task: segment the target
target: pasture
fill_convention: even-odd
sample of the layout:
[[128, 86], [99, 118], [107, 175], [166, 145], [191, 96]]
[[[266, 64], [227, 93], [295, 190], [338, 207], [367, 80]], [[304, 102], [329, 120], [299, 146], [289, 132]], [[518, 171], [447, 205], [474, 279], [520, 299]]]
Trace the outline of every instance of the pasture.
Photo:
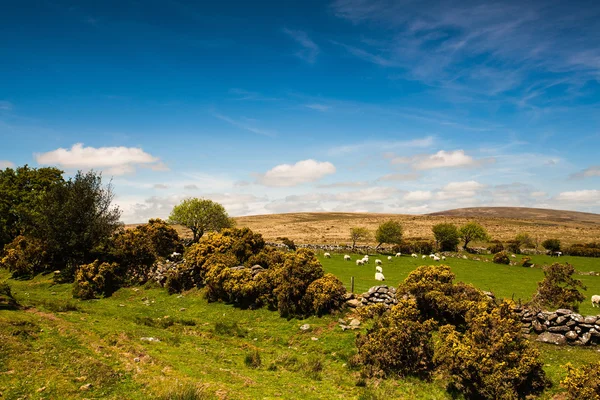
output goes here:
[[[520, 298], [524, 302], [530, 300], [537, 287], [537, 282], [543, 279], [543, 272], [541, 268], [526, 268], [519, 266], [514, 266], [495, 264], [491, 262], [491, 255], [468, 255], [469, 258], [478, 257], [483, 261], [449, 257], [444, 261], [439, 262], [450, 266], [456, 276], [456, 280], [470, 283], [483, 290], [494, 292], [497, 297], [512, 298], [517, 302]], [[354, 261], [363, 255], [352, 254], [352, 261], [343, 261], [343, 254], [332, 253], [330, 258], [324, 258], [322, 254], [317, 255], [326, 271], [334, 274], [340, 278], [350, 290], [351, 276], [355, 277], [355, 293], [359, 294], [364, 292], [373, 286], [382, 283], [375, 280], [375, 259], [380, 259], [386, 280], [384, 283], [390, 286], [395, 286], [407, 277], [410, 272], [421, 265], [435, 264], [429, 257], [422, 259], [420, 254], [418, 258], [413, 258], [409, 255], [404, 255], [387, 260], [387, 255], [372, 255], [368, 265], [357, 266]], [[541, 256], [532, 256], [532, 262], [538, 266], [546, 265], [555, 262], [568, 262], [574, 265], [577, 270], [584, 271], [595, 271], [600, 272], [600, 259], [596, 258], [574, 257], [564, 257], [556, 258]], [[600, 276], [576, 275], [576, 279], [580, 279], [588, 288], [584, 293], [588, 299], [579, 307], [582, 314], [600, 314], [600, 310], [592, 307], [589, 298], [595, 294], [600, 294]], [[517, 255], [513, 260], [520, 261], [523, 256]]]

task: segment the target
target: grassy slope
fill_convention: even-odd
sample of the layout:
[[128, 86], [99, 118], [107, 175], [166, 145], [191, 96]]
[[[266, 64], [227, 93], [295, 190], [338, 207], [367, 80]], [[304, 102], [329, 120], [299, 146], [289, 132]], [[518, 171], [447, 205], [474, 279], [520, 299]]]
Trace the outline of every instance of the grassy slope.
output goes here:
[[[354, 351], [354, 332], [341, 332], [336, 322], [339, 316], [288, 321], [269, 310], [241, 310], [219, 303], [208, 304], [195, 290], [182, 297], [168, 296], [163, 289], [122, 289], [109, 298], [95, 301], [77, 301], [70, 298], [71, 285], [53, 285], [49, 276], [39, 276], [30, 281], [9, 281], [19, 302], [33, 308], [27, 311], [0, 310], [0, 391], [5, 398], [114, 398], [135, 399], [154, 398], [186, 382], [205, 385], [206, 398], [254, 399], [299, 398], [309, 399], [332, 398], [449, 398], [441, 381], [426, 383], [413, 380], [390, 380], [379, 383], [379, 387], [366, 389], [355, 386], [359, 373], [344, 366]], [[542, 271], [459, 259], [447, 259], [459, 279], [493, 291], [499, 296], [529, 297]], [[540, 347], [547, 372], [556, 384], [565, 373], [559, 366], [569, 361], [578, 364], [598, 359], [596, 348], [565, 348], [536, 344]], [[347, 283], [351, 275], [356, 277], [356, 291], [361, 292], [374, 284], [374, 266], [358, 267], [334, 254], [332, 259], [322, 260], [326, 271], [335, 273]], [[387, 283], [395, 285], [424, 260], [402, 257], [389, 262], [383, 258]], [[214, 329], [217, 322], [238, 323], [245, 337], [236, 337], [233, 328], [229, 333], [217, 334]], [[262, 366], [256, 370], [244, 366], [244, 356], [257, 349], [262, 357]], [[600, 270], [598, 260], [574, 259], [575, 267]], [[157, 322], [165, 320], [165, 316], [178, 322], [167, 328], [146, 326], [140, 319]], [[594, 293], [600, 293], [600, 277], [582, 277]], [[304, 323], [311, 323], [312, 331], [304, 333], [297, 328]], [[323, 365], [321, 372], [310, 372], [316, 359]], [[142, 342], [140, 337], [159, 337], [160, 343]], [[92, 383], [92, 389], [84, 394], [78, 388], [85, 383]], [[63, 312], [57, 310], [67, 305], [76, 310]], [[9, 277], [5, 271], [0, 271], [0, 281]], [[582, 313], [589, 313], [592, 309], [584, 303]], [[543, 396], [548, 398], [557, 391], [556, 387]]]

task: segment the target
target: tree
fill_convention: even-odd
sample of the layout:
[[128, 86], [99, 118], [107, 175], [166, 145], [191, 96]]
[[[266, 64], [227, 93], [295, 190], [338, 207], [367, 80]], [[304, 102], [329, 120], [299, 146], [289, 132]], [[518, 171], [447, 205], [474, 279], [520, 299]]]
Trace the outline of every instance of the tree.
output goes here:
[[446, 223], [442, 223], [435, 225], [432, 229], [438, 247], [440, 251], [456, 251], [457, 246], [460, 240], [458, 229], [454, 224]]
[[31, 226], [31, 215], [41, 195], [51, 187], [55, 185], [64, 183], [61, 170], [54, 168], [30, 168], [26, 165], [15, 169], [9, 168], [0, 171], [0, 253], [3, 246], [9, 243], [19, 235], [25, 233]]
[[368, 240], [369, 236], [369, 232], [367, 228], [361, 227], [354, 227], [350, 229], [350, 237], [352, 241], [352, 248], [354, 249], [357, 241], [363, 241]]
[[169, 222], [182, 225], [187, 227], [193, 232], [193, 242], [198, 242], [206, 231], [216, 231], [233, 226], [233, 221], [228, 215], [224, 207], [220, 204], [208, 199], [198, 198], [190, 198], [184, 200], [178, 205], [174, 207], [169, 217]]
[[552, 253], [560, 251], [561, 245], [561, 243], [559, 239], [547, 239], [542, 242], [542, 245], [544, 248]]
[[535, 243], [533, 238], [527, 233], [521, 233], [516, 235], [515, 239], [509, 243], [508, 249], [513, 253], [520, 254], [522, 248], [528, 248], [535, 247]]
[[103, 186], [101, 174], [93, 171], [85, 173], [79, 171], [74, 177], [63, 183], [50, 186], [40, 198], [37, 206], [32, 216], [33, 228], [29, 235], [42, 241], [45, 245], [50, 256], [50, 265], [57, 270], [69, 266], [65, 278], [69, 280], [73, 278], [74, 268], [79, 265], [92, 262], [97, 258], [100, 247], [106, 245], [112, 236], [121, 225], [120, 220], [121, 210], [112, 204], [114, 196], [111, 184]]
[[389, 220], [379, 225], [379, 226], [376, 232], [376, 241], [378, 242], [377, 249], [384, 243], [393, 244], [400, 244], [402, 240], [402, 236], [403, 232], [402, 227], [397, 221]]
[[482, 227], [479, 223], [475, 222], [469, 222], [461, 227], [459, 233], [460, 231], [460, 236], [464, 242], [464, 249], [468, 251], [468, 246], [469, 242], [479, 240], [483, 241], [488, 239], [488, 235], [484, 227]]
[[542, 281], [538, 282], [538, 291], [533, 295], [532, 303], [537, 306], [555, 308], [569, 308], [577, 311], [579, 303], [583, 301], [585, 297], [578, 289], [587, 290], [581, 281], [573, 278], [572, 276], [575, 272], [574, 267], [568, 263], [564, 264], [555, 263], [544, 268], [544, 273], [545, 277]]

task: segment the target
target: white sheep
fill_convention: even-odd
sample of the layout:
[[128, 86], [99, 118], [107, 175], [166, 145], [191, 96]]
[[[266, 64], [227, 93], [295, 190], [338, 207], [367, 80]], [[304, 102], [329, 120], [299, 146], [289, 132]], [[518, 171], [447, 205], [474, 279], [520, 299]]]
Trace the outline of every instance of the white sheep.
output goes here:
[[331, 258], [331, 257], [330, 253], [326, 252], [325, 254], [324, 252], [324, 257], [327, 258]]
[[517, 255], [513, 254], [512, 253], [511, 258], [516, 258], [516, 256]]
[[429, 258], [434, 259], [432, 258], [437, 257], [433, 254], [431, 254], [430, 253]]
[[446, 257], [444, 256], [441, 257], [442, 260], [446, 260]]
[[395, 254], [395, 257], [401, 257], [401, 252], [399, 252]]
[[369, 261], [368, 257], [363, 257], [362, 261], [363, 261], [364, 264], [367, 264]]
[[344, 255], [344, 260], [347, 261], [351, 261], [351, 257], [348, 255]]
[[376, 271], [382, 273], [382, 267], [380, 266], [376, 266]]
[[378, 259], [376, 259], [375, 262], [377, 265], [381, 265], [382, 263], [382, 261]]
[[356, 261], [356, 265], [358, 266], [360, 265], [364, 265], [364, 260], [360, 259], [357, 259]]
[[422, 259], [426, 259], [428, 257], [426, 255], [422, 255]]
[[380, 272], [376, 272], [375, 276], [375, 280], [382, 281], [386, 280], [385, 279], [384, 275]]
[[388, 261], [391, 261], [392, 260], [392, 256], [388, 256]]
[[434, 256], [433, 259], [435, 261], [440, 261], [440, 257], [436, 256]]
[[591, 297], [592, 307], [600, 307], [600, 295], [594, 295]]
[[414, 253], [412, 253], [411, 256], [413, 258], [418, 258], [418, 255]]

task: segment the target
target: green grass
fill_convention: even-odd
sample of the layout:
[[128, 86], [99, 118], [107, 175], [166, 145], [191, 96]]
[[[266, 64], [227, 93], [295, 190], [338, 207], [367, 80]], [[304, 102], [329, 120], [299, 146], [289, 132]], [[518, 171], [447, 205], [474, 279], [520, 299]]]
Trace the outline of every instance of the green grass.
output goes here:
[[[0, 310], [0, 391], [2, 399], [24, 398], [191, 399], [281, 399], [286, 398], [321, 399], [374, 399], [395, 398], [418, 399], [450, 399], [443, 380], [424, 382], [414, 379], [365, 381], [351, 361], [355, 351], [355, 331], [342, 332], [337, 323], [339, 315], [301, 320], [280, 318], [278, 313], [266, 309], [242, 310], [220, 303], [208, 303], [200, 291], [191, 291], [182, 297], [168, 295], [164, 289], [147, 287], [121, 289], [106, 299], [82, 301], [72, 299], [70, 284], [52, 284], [52, 276], [39, 276], [29, 281], [11, 280], [5, 271], [0, 271], [0, 281], [7, 279], [18, 302], [28, 310]], [[460, 279], [505, 297], [528, 299], [542, 276], [541, 270], [450, 258], [446, 262]], [[535, 343], [541, 350], [545, 368], [556, 386], [543, 396], [549, 398], [559, 391], [558, 382], [565, 374], [560, 366], [568, 362], [580, 365], [598, 358], [597, 348], [562, 348]], [[359, 293], [378, 283], [374, 278], [374, 264], [357, 268], [354, 262], [344, 262], [341, 255], [333, 254], [331, 259], [322, 260], [325, 270], [336, 274], [349, 286], [350, 276], [356, 277], [355, 292]], [[388, 262], [386, 257], [379, 257], [382, 261], [387, 284], [396, 285], [425, 260], [402, 257]], [[581, 276], [589, 288], [587, 294], [600, 293], [600, 277]], [[579, 263], [572, 261], [576, 267], [600, 270], [597, 259], [587, 259]], [[306, 322], [312, 326], [308, 332], [299, 331], [299, 327]], [[582, 313], [591, 313], [592, 309], [584, 302]], [[86, 383], [93, 384], [87, 392], [79, 389]], [[158, 341], [142, 341], [141, 337], [158, 339]]]
[[[530, 300], [537, 287], [537, 282], [543, 279], [543, 272], [541, 268], [526, 268], [518, 266], [501, 265], [492, 263], [490, 255], [484, 256], [468, 255], [469, 258], [478, 257], [483, 261], [467, 260], [449, 257], [443, 263], [449, 266], [456, 275], [456, 280], [472, 284], [483, 290], [492, 291], [497, 297], [520, 299], [524, 301]], [[387, 261], [387, 255], [370, 256], [370, 264], [362, 266], [357, 266], [354, 261], [362, 256], [352, 254], [352, 261], [343, 261], [343, 254], [331, 254], [331, 258], [325, 258], [320, 254], [318, 256], [326, 271], [334, 274], [339, 277], [350, 291], [351, 285], [351, 277], [354, 277], [354, 293], [363, 293], [373, 286], [382, 283], [375, 280], [375, 259], [380, 259], [386, 280], [384, 283], [391, 286], [396, 286], [407, 277], [410, 272], [421, 265], [429, 265], [434, 263], [431, 259], [413, 258], [409, 256], [393, 257], [391, 261]], [[587, 287], [585, 293], [586, 299], [579, 308], [582, 314], [594, 315], [598, 314], [598, 308], [592, 308], [590, 299], [593, 294], [600, 294], [600, 276], [591, 276], [577, 275], [576, 278], [581, 280]], [[558, 261], [572, 263], [577, 270], [588, 271], [600, 271], [600, 258], [568, 257], [560, 257]], [[546, 265], [557, 261], [557, 258], [546, 256], [533, 256], [532, 261], [539, 266]], [[513, 260], [518, 261], [523, 257], [519, 255]], [[483, 262], [486, 258], [491, 262]]]

